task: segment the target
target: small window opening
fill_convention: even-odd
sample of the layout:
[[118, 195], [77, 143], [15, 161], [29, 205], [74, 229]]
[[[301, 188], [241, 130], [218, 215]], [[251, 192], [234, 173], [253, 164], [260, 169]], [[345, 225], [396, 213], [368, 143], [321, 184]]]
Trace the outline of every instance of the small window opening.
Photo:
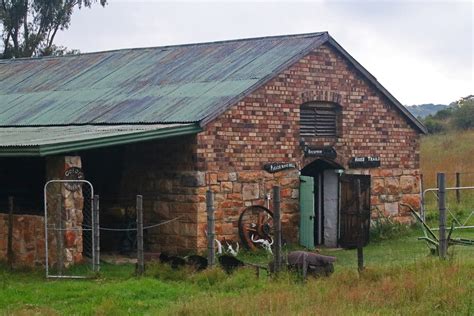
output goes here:
[[300, 113], [300, 136], [334, 137], [338, 137], [338, 109], [336, 105], [331, 103], [309, 103], [301, 106]]

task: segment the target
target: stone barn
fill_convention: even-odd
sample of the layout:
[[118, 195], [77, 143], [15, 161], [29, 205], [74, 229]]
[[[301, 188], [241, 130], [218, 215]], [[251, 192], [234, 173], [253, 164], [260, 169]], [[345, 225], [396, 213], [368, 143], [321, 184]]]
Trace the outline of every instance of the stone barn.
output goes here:
[[[144, 195], [144, 224], [179, 219], [146, 232], [147, 251], [167, 251], [171, 253], [203, 252], [206, 248], [206, 189], [215, 192], [216, 230], [219, 239], [238, 240], [238, 218], [246, 208], [256, 205], [271, 205], [269, 193], [274, 185], [281, 186], [282, 229], [285, 241], [311, 247], [317, 245], [350, 247], [354, 245], [354, 183], [360, 182], [362, 207], [371, 218], [383, 215], [405, 222], [411, 220], [401, 202], [420, 207], [419, 138], [427, 129], [361, 65], [326, 32], [308, 34], [268, 37], [150, 48], [129, 49], [56, 57], [32, 58], [0, 61], [0, 256], [5, 257], [6, 247], [8, 196], [15, 198], [13, 243], [18, 259], [32, 264], [44, 261], [43, 186], [49, 179], [63, 179], [70, 168], [80, 169], [101, 199], [101, 226], [113, 226], [116, 218], [128, 213], [136, 194]], [[100, 247], [105, 251], [119, 247], [117, 238], [103, 233]], [[81, 237], [68, 243], [80, 250]], [[82, 203], [76, 203], [76, 211], [81, 211]]]

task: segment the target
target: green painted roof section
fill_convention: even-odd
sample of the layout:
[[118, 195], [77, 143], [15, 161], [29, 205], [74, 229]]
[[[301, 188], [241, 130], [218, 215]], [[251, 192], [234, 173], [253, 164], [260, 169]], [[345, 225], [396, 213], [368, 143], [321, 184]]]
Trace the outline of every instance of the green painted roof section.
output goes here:
[[38, 126], [96, 124], [182, 123], [208, 121], [239, 100], [255, 88], [328, 39], [328, 33], [318, 33], [270, 37], [151, 48], [127, 49], [60, 57], [35, 58], [0, 61], [0, 126]]
[[70, 126], [26, 127], [0, 127], [0, 157], [39, 156], [44, 156], [65, 153], [82, 150], [153, 140], [198, 133], [202, 130], [197, 124], [191, 123], [186, 124], [161, 124], [139, 125], [122, 125], [100, 126], [92, 125]]

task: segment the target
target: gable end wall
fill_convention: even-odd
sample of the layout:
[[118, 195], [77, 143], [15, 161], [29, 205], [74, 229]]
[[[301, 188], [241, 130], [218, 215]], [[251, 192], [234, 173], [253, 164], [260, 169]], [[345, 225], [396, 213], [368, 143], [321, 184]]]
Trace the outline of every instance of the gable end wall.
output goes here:
[[[217, 235], [237, 239], [237, 218], [244, 207], [254, 204], [264, 204], [265, 193], [270, 192], [273, 185], [278, 184], [282, 187], [283, 230], [289, 240], [296, 241], [299, 222], [298, 206], [299, 182], [297, 169], [271, 174], [261, 170], [264, 164], [270, 162], [295, 162], [300, 169], [313, 160], [304, 157], [299, 134], [299, 108], [302, 103], [317, 100], [338, 102], [342, 109], [342, 132], [338, 139], [305, 138], [306, 144], [313, 146], [334, 146], [338, 155], [337, 162], [344, 166], [347, 173], [372, 175], [372, 205], [384, 213], [403, 221], [408, 219], [406, 212], [398, 203], [402, 200], [419, 207], [419, 134], [396, 108], [364, 78], [355, 69], [346, 59], [330, 46], [326, 44], [316, 49], [229, 109], [205, 127], [204, 131], [198, 135], [197, 156], [198, 169], [206, 173], [206, 182], [216, 194]], [[372, 169], [347, 169], [348, 159], [355, 156], [377, 156], [381, 158], [381, 167]], [[198, 247], [204, 248], [205, 217], [203, 216], [198, 229]]]

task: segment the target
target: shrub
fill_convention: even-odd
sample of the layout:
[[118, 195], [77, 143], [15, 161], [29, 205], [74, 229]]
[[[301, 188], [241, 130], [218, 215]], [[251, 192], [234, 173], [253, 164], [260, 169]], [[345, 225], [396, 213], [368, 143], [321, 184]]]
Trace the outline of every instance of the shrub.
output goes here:
[[441, 121], [437, 120], [430, 116], [424, 120], [424, 123], [429, 133], [439, 133], [447, 131], [445, 126]]
[[384, 215], [377, 207], [378, 215], [377, 219], [371, 221], [370, 236], [370, 241], [378, 241], [396, 238], [401, 237], [407, 234], [410, 230], [410, 226], [407, 225], [394, 220], [390, 217]]

